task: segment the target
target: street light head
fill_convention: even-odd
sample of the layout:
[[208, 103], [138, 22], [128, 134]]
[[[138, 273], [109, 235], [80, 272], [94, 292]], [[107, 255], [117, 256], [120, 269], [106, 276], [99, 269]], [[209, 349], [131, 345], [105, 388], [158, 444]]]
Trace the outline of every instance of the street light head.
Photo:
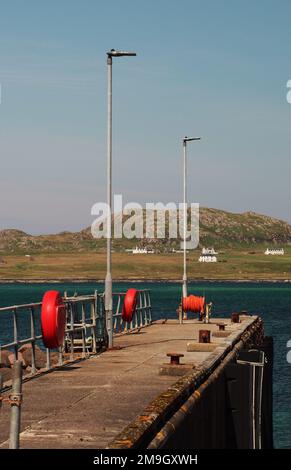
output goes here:
[[111, 50], [107, 52], [108, 57], [113, 57], [130, 56], [135, 56], [138, 55], [134, 52], [124, 51], [116, 51], [115, 49], [111, 49]]
[[183, 138], [183, 143], [185, 144], [186, 142], [193, 141], [201, 140], [201, 137], [195, 137], [191, 138], [186, 136]]

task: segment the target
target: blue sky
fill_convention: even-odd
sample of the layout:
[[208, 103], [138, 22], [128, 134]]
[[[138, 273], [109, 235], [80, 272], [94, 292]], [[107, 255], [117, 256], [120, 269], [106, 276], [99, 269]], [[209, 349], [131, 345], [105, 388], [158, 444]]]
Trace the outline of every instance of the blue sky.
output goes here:
[[290, 198], [291, 105], [286, 100], [286, 83], [291, 77], [291, 5], [290, 1], [192, 0], [122, 0], [66, 0], [43, 2], [30, 0], [2, 2], [0, 20], [0, 80], [2, 87], [2, 101], [0, 107], [0, 150], [1, 160], [0, 183], [0, 228], [15, 227], [35, 234], [80, 229], [91, 224], [90, 208], [95, 202], [106, 200], [106, 50], [113, 48], [135, 50], [138, 57], [115, 59], [113, 72], [114, 100], [114, 192], [123, 194], [125, 201], [147, 202], [156, 201], [181, 201], [181, 137], [192, 134], [202, 136], [202, 141], [189, 145], [189, 200], [203, 205], [238, 212], [252, 210], [291, 221]]

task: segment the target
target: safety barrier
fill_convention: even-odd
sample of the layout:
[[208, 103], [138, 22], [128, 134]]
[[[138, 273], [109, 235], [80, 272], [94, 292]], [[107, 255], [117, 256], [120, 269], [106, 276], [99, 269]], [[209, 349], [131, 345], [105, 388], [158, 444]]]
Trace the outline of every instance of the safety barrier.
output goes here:
[[138, 290], [137, 293], [136, 305], [130, 322], [124, 321], [123, 317], [123, 313], [124, 301], [127, 293], [123, 292], [113, 293], [113, 308], [114, 312], [113, 317], [113, 330], [114, 334], [131, 332], [139, 329], [150, 324], [152, 320], [151, 311], [151, 305], [150, 290]]
[[[106, 347], [107, 340], [104, 304], [104, 294], [98, 294], [96, 290], [93, 295], [69, 296], [65, 293], [62, 298], [58, 291], [48, 291], [44, 296], [42, 302], [0, 308], [0, 364], [4, 365], [11, 364], [11, 368], [6, 367], [6, 371], [11, 369], [11, 384], [7, 384], [3, 372], [4, 368], [0, 369], [0, 407], [7, 404], [11, 407], [10, 416], [10, 426], [9, 449], [19, 449], [20, 439], [20, 422], [21, 412], [23, 371], [26, 378], [28, 378], [49, 370], [56, 366], [60, 366], [78, 359], [84, 359]], [[151, 306], [150, 291], [130, 289], [126, 292], [113, 293], [113, 330], [115, 334], [128, 334], [148, 325], [151, 323]], [[62, 317], [64, 322], [61, 338], [62, 345], [57, 348], [52, 349], [56, 338], [58, 320]], [[125, 300], [129, 298], [127, 294], [134, 294], [130, 312], [130, 321], [124, 317]], [[8, 389], [12, 389], [10, 395], [1, 395]], [[44, 347], [50, 338], [51, 347]], [[6, 330], [6, 340], [2, 337]], [[9, 334], [9, 322], [12, 330]], [[1, 358], [3, 353], [6, 358]]]
[[[34, 375], [41, 369], [49, 370], [53, 367], [62, 365], [80, 358], [84, 358], [96, 353], [106, 346], [107, 339], [104, 305], [104, 295], [96, 292], [92, 295], [79, 295], [69, 296], [65, 293], [62, 299], [66, 314], [65, 336], [63, 345], [56, 349], [45, 348], [43, 344], [44, 337], [41, 326], [41, 318], [42, 302], [11, 306], [0, 308], [0, 363], [3, 362], [2, 354], [11, 354], [14, 356], [9, 358], [10, 364], [22, 358], [22, 354], [28, 356], [28, 367], [29, 371], [26, 375]], [[151, 323], [151, 302], [149, 290], [138, 290], [137, 295], [137, 302], [130, 322], [125, 321], [121, 318], [126, 292], [113, 293], [113, 330], [115, 334], [127, 334]], [[24, 348], [30, 351], [23, 353]], [[43, 357], [45, 353], [45, 365]], [[4, 331], [7, 333], [4, 338]]]
[[[82, 356], [85, 357], [86, 353], [86, 349], [89, 350], [88, 343], [88, 332], [92, 339], [90, 347], [92, 353], [96, 353], [98, 345], [103, 341], [104, 333], [100, 334], [103, 316], [100, 304], [99, 296], [96, 292], [94, 295], [87, 296], [71, 297], [64, 296], [63, 299], [66, 310], [67, 320], [65, 332], [65, 342], [64, 347], [60, 347], [58, 351], [58, 356], [56, 359], [56, 353], [49, 348], [45, 348], [46, 354], [46, 369], [50, 369], [52, 365], [63, 365], [66, 359], [72, 360], [74, 351], [73, 347], [74, 343], [74, 337], [81, 335], [82, 340]], [[43, 341], [43, 336], [40, 324], [42, 302], [0, 308], [0, 315], [6, 314], [6, 329], [8, 328], [12, 316], [12, 326], [13, 330], [12, 335], [8, 334], [12, 339], [5, 342], [1, 341], [0, 346], [0, 361], [2, 350], [14, 352], [14, 358], [10, 361], [18, 360], [21, 347], [30, 345], [30, 366], [32, 375], [37, 372], [36, 357], [36, 346], [39, 344], [42, 351], [44, 350]], [[70, 357], [66, 354], [70, 349]], [[68, 348], [69, 343], [72, 347]]]

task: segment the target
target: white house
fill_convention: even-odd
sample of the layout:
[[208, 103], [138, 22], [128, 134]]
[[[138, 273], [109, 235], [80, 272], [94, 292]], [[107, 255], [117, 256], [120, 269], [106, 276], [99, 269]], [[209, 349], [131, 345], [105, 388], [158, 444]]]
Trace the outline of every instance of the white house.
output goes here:
[[154, 253], [154, 250], [148, 250], [148, 248], [147, 247], [143, 248], [139, 248], [136, 246], [132, 251], [133, 254], [150, 254]]
[[211, 256], [201, 255], [198, 260], [200, 262], [206, 263], [210, 263], [217, 262], [217, 257], [215, 256]]
[[283, 253], [285, 253], [283, 248], [281, 249], [271, 249], [271, 251], [268, 247], [264, 253], [266, 255], [279, 255], [281, 256], [285, 254]]
[[204, 248], [203, 246], [202, 251], [202, 255], [217, 255], [218, 253], [216, 252], [214, 248]]

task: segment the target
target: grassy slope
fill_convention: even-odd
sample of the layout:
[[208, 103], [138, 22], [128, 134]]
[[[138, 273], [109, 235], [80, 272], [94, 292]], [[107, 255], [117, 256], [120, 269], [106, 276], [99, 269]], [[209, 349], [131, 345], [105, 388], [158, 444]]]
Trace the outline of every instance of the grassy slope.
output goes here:
[[[254, 249], [259, 246], [287, 246], [291, 244], [291, 227], [288, 223], [272, 218], [253, 213], [235, 214], [216, 209], [200, 208], [200, 244], [205, 246], [214, 245], [217, 249], [250, 247]], [[51, 235], [33, 236], [17, 230], [8, 230], [0, 231], [0, 255], [14, 254], [71, 253], [101, 252], [105, 250], [105, 239], [93, 239], [90, 228], [75, 233], [67, 232]], [[145, 239], [139, 240], [122, 238], [113, 240], [113, 247], [120, 252], [137, 244], [151, 246], [158, 252], [168, 252], [173, 248], [179, 248], [179, 239]]]
[[[42, 279], [104, 279], [105, 274], [106, 258], [104, 253], [80, 253], [76, 254], [44, 254], [36, 255], [33, 261], [29, 261], [22, 255], [10, 255], [5, 257], [5, 264], [0, 263], [0, 279], [21, 279], [25, 280]], [[197, 250], [188, 253], [188, 272], [189, 278], [196, 279], [271, 279], [291, 280], [291, 249], [287, 250], [286, 256], [280, 257], [265, 256], [260, 250], [255, 254], [250, 254], [246, 250], [229, 249], [219, 256], [220, 263], [202, 264], [197, 261], [199, 253]], [[130, 253], [113, 253], [113, 276], [117, 279], [181, 279], [182, 265], [182, 254], [174, 254], [134, 255]]]
[[[241, 214], [235, 214], [215, 209], [200, 208], [200, 245], [213, 246], [220, 251], [218, 264], [202, 264], [197, 262], [200, 253], [199, 249], [189, 252], [188, 274], [190, 278], [219, 279], [291, 279], [291, 226], [282, 221], [250, 212]], [[54, 235], [31, 236], [17, 230], [0, 231], [0, 279], [97, 279], [105, 279], [105, 240], [94, 240], [89, 229], [75, 233], [65, 232]], [[124, 279], [177, 279], [181, 278], [182, 255], [165, 253], [174, 247], [179, 248], [179, 240], [158, 240], [152, 246], [161, 253], [150, 255], [135, 255], [125, 252], [125, 249], [137, 245], [137, 240], [118, 239], [113, 241], [113, 273], [115, 278]], [[273, 247], [283, 246], [287, 252], [284, 257], [268, 257], [263, 254], [266, 246]], [[142, 240], [138, 244], [151, 245], [151, 240]], [[24, 254], [33, 254], [33, 260], [29, 260]]]

